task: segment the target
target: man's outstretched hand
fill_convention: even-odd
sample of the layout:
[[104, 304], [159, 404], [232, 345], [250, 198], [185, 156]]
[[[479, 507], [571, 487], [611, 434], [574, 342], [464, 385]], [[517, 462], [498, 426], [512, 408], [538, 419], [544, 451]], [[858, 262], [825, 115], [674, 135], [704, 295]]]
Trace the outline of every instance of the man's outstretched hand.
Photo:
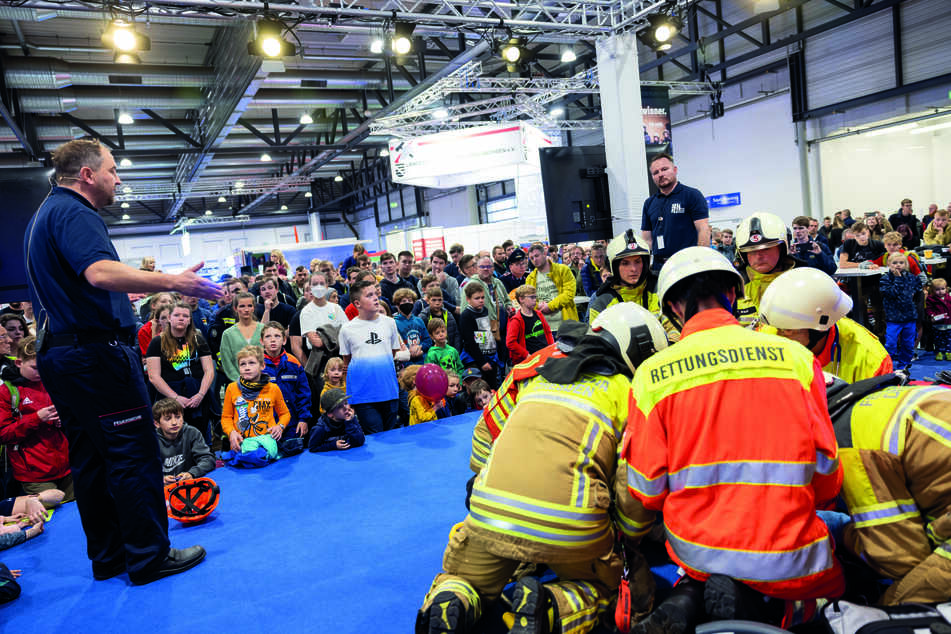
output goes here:
[[220, 286], [196, 274], [204, 265], [203, 261], [174, 276], [177, 278], [176, 290], [185, 295], [198, 297], [215, 300], [222, 296], [222, 290]]

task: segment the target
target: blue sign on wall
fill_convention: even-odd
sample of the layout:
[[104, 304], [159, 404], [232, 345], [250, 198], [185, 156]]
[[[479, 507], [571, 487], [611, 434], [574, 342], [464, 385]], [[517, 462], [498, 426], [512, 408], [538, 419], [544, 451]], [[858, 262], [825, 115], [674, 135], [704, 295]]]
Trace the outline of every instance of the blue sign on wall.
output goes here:
[[709, 208], [717, 208], [737, 206], [741, 204], [741, 194], [738, 192], [711, 196], [707, 196], [706, 198]]

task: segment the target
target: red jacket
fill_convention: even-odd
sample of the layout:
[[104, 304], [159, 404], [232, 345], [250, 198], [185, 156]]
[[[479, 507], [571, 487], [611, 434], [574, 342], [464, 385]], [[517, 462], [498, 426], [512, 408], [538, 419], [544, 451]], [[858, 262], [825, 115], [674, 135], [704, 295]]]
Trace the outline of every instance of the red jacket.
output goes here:
[[801, 600], [842, 595], [845, 581], [826, 526], [815, 512], [835, 499], [843, 482], [835, 435], [829, 417], [821, 368], [809, 350], [785, 338], [744, 329], [722, 308], [701, 311], [686, 323], [679, 343], [655, 354], [639, 366], [632, 382], [632, 403], [621, 455], [628, 465], [628, 490], [649, 509], [662, 511], [668, 536], [667, 548], [673, 559], [694, 579], [703, 580], [715, 573], [732, 576], [764, 594], [781, 599]]
[[61, 478], [70, 473], [67, 438], [59, 427], [40, 421], [37, 411], [53, 404], [41, 383], [35, 382], [17, 386], [19, 393], [19, 416], [15, 417], [12, 410], [12, 396], [6, 384], [0, 384], [0, 443], [7, 446], [14, 478], [20, 482], [47, 482]]
[[942, 326], [951, 324], [951, 294], [947, 293], [941, 299], [933, 292], [928, 295], [926, 302], [926, 311], [930, 321], [935, 324], [942, 325]]
[[[510, 355], [510, 359], [513, 364], [519, 363], [526, 359], [529, 355], [526, 345], [524, 317], [519, 309], [509, 318], [506, 335], [506, 343]], [[536, 309], [535, 314], [540, 320], [544, 329], [547, 344], [550, 345], [554, 343], [553, 336], [546, 319]]]

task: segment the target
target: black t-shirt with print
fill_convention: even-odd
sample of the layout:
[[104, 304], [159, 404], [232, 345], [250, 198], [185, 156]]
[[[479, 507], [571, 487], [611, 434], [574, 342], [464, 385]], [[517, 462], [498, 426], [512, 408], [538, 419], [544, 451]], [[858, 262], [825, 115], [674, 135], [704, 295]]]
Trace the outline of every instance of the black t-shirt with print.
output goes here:
[[211, 356], [211, 350], [201, 333], [196, 333], [197, 349], [192, 349], [191, 345], [186, 345], [184, 337], [178, 339], [178, 350], [172, 359], [168, 359], [162, 354], [161, 343], [161, 337], [154, 337], [147, 348], [145, 357], [159, 357], [161, 361], [161, 378], [168, 383], [182, 381], [185, 377], [190, 375], [200, 381], [203, 376], [201, 357]]
[[525, 316], [523, 312], [521, 315], [525, 325], [525, 340], [528, 353], [532, 354], [540, 350], [548, 345], [543, 324], [540, 318], [535, 313], [531, 316]]
[[842, 251], [848, 254], [848, 261], [858, 263], [876, 259], [886, 251], [882, 242], [870, 239], [865, 246], [859, 245], [855, 239], [847, 239], [842, 246]]

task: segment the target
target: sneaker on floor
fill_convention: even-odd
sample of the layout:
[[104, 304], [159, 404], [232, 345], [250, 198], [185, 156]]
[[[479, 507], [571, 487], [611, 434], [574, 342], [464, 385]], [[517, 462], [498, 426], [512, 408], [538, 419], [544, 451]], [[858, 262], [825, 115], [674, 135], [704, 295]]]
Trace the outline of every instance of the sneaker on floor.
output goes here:
[[475, 620], [474, 615], [470, 613], [465, 604], [455, 593], [444, 589], [436, 595], [427, 609], [418, 611], [415, 627], [415, 634], [429, 634], [464, 633], [471, 632]]

